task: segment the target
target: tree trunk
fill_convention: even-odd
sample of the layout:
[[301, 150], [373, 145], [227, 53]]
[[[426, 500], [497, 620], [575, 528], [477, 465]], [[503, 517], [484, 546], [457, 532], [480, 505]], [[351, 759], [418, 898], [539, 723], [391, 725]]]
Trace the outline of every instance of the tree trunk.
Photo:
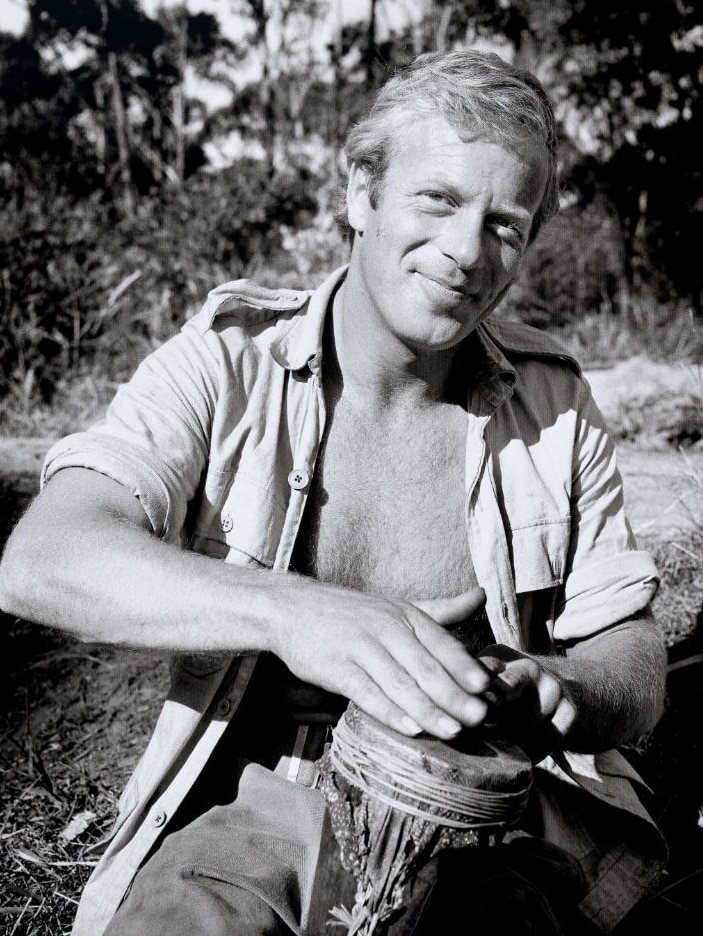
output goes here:
[[131, 218], [134, 214], [135, 203], [129, 159], [129, 151], [127, 123], [119, 77], [116, 53], [109, 51], [108, 56], [108, 70], [112, 87], [113, 105], [115, 120], [115, 131], [118, 154], [118, 162], [124, 207], [126, 215]]
[[267, 172], [271, 179], [275, 173], [275, 163], [276, 131], [271, 76], [269, 59], [270, 55], [267, 30], [269, 18], [269, 13], [266, 7], [266, 0], [249, 0], [249, 5], [255, 21], [256, 51], [259, 58], [261, 73], [259, 85], [259, 99], [262, 124], [262, 137], [266, 158]]
[[373, 91], [375, 83], [375, 73], [376, 37], [376, 4], [377, 0], [370, 0], [369, 19], [367, 29], [367, 37], [365, 53], [365, 61], [366, 87], [369, 92]]
[[135, 208], [135, 203], [129, 159], [128, 131], [116, 53], [108, 48], [107, 31], [109, 20], [109, 9], [108, 0], [100, 0], [100, 6], [102, 18], [102, 48], [107, 67], [107, 77], [111, 89], [113, 109], [115, 124], [115, 135], [118, 154], [118, 165], [124, 211], [127, 217], [133, 217]]
[[177, 58], [178, 80], [173, 93], [173, 121], [175, 141], [174, 150], [174, 169], [178, 188], [182, 187], [185, 171], [185, 141], [184, 136], [185, 114], [185, 99], [184, 88], [186, 76], [188, 33], [188, 14], [184, 9], [178, 19], [177, 32]]

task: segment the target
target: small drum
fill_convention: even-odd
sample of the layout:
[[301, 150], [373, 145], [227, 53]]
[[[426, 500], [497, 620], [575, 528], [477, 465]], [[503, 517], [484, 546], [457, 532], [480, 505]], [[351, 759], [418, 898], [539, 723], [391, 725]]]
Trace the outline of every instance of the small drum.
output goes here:
[[[324, 841], [313, 899], [317, 916], [314, 931], [324, 932], [322, 920], [345, 925], [349, 934], [370, 936], [402, 906], [405, 891], [419, 870], [435, 855], [444, 849], [499, 842], [505, 830], [519, 822], [526, 806], [532, 779], [532, 762], [522, 750], [499, 739], [491, 728], [466, 730], [450, 743], [428, 736], [410, 738], [388, 728], [350, 703], [334, 731], [331, 745], [319, 762], [320, 786], [326, 800], [334, 843]], [[346, 892], [341, 884], [337, 890], [348, 895], [351, 876], [355, 884], [352, 908], [339, 904], [339, 894], [333, 894], [335, 875], [327, 865], [331, 861], [346, 872]], [[345, 882], [343, 872], [335, 880]]]

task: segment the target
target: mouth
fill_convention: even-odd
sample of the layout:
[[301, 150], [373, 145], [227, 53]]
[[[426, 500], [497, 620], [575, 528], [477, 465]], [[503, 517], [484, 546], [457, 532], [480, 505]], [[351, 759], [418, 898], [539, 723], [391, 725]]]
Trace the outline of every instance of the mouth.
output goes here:
[[437, 290], [456, 299], [472, 298], [472, 294], [466, 281], [447, 278], [442, 277], [432, 273], [423, 272], [416, 270], [418, 276]]

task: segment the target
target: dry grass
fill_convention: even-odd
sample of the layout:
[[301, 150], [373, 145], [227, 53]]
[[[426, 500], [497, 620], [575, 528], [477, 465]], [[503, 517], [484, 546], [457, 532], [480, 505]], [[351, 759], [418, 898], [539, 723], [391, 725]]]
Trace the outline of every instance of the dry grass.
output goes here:
[[117, 798], [149, 737], [166, 685], [166, 664], [161, 660], [66, 642], [47, 630], [16, 621], [3, 635], [4, 666], [12, 670], [3, 674], [4, 715], [0, 721], [0, 771], [3, 775], [0, 807], [0, 932], [40, 936], [59, 936], [68, 933], [80, 892], [96, 860], [95, 847], [108, 833], [116, 812]]

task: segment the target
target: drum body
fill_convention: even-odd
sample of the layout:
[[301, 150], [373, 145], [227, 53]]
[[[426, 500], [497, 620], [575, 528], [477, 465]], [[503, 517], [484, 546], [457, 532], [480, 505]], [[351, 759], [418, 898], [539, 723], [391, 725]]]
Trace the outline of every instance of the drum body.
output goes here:
[[[323, 842], [314, 895], [316, 925], [309, 932], [324, 932], [323, 920], [345, 923], [348, 932], [363, 936], [381, 935], [383, 925], [402, 906], [405, 892], [419, 870], [441, 850], [500, 841], [505, 830], [518, 823], [526, 806], [532, 779], [532, 763], [522, 750], [498, 738], [492, 729], [467, 729], [449, 744], [427, 735], [411, 738], [389, 729], [351, 703], [335, 728], [331, 745], [319, 762], [321, 789], [327, 801], [330, 831]], [[339, 901], [348, 900], [354, 882], [354, 901], [352, 907]]]

